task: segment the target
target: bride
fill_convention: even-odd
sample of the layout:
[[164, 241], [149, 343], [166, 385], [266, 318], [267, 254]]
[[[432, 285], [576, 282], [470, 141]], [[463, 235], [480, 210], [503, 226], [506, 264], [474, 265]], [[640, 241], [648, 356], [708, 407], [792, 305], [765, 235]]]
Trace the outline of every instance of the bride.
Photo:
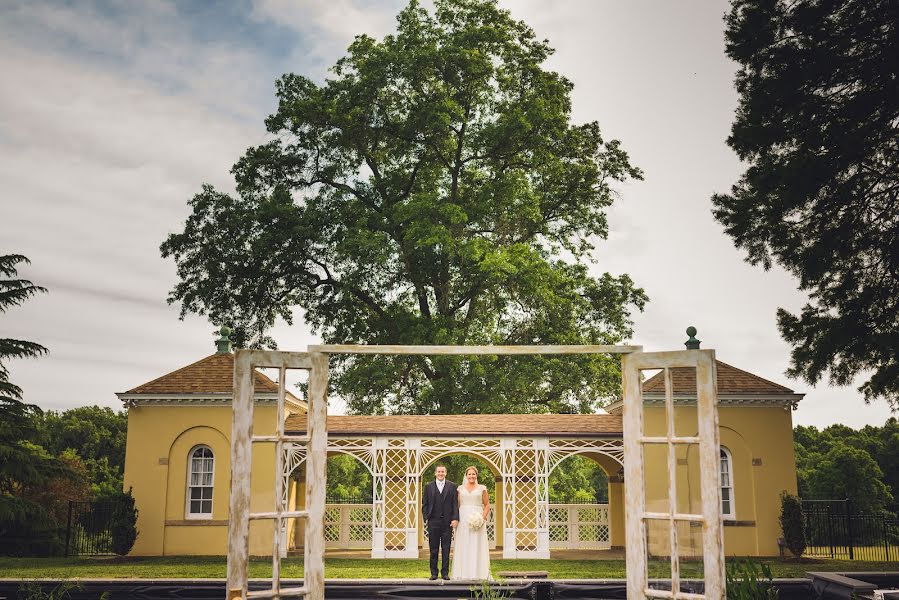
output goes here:
[[454, 548], [451, 576], [452, 580], [483, 580], [490, 579], [490, 562], [486, 523], [489, 510], [489, 496], [485, 486], [478, 484], [478, 470], [471, 465], [465, 472], [465, 482], [458, 487], [459, 521], [455, 531]]

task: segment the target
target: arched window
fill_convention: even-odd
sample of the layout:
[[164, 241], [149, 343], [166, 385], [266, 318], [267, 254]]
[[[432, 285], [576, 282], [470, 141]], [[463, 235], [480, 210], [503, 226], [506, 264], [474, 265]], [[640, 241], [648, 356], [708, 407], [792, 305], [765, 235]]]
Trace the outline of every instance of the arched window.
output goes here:
[[211, 518], [213, 510], [214, 456], [212, 450], [206, 446], [198, 446], [191, 451], [189, 461], [189, 470], [187, 504], [187, 518]]
[[724, 519], [735, 519], [733, 487], [733, 461], [729, 450], [726, 447], [720, 446], [720, 467], [722, 511]]

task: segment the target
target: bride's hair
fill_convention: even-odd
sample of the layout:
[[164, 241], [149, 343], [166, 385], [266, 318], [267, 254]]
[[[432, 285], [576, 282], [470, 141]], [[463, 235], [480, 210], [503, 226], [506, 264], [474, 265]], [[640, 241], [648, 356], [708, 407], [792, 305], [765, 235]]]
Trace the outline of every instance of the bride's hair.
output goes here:
[[474, 466], [468, 466], [465, 471], [465, 476], [467, 476], [468, 472], [473, 470], [477, 477], [479, 474], [478, 469]]

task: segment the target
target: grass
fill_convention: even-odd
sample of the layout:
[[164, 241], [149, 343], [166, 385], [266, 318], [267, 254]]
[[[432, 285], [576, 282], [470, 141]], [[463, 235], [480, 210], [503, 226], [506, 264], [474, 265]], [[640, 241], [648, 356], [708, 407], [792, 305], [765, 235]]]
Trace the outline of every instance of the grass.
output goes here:
[[[0, 557], [0, 578], [159, 578], [225, 578], [226, 559], [222, 557], [49, 558], [22, 558]], [[623, 560], [492, 560], [492, 569], [495, 574], [501, 571], [547, 571], [552, 579], [625, 578], [625, 565]], [[428, 577], [428, 560], [379, 560], [348, 558], [327, 558], [325, 577], [343, 579], [399, 579]], [[775, 577], [801, 577], [809, 571], [897, 571], [897, 563], [831, 560], [782, 561], [778, 559], [766, 559]], [[287, 578], [302, 578], [302, 559], [289, 558], [282, 561], [282, 577]], [[250, 566], [250, 577], [265, 578], [271, 576], [271, 562], [267, 559], [253, 559]], [[681, 577], [695, 578], [702, 576], [701, 562], [681, 561]], [[669, 574], [668, 561], [651, 561], [649, 568], [650, 578], [667, 578]]]

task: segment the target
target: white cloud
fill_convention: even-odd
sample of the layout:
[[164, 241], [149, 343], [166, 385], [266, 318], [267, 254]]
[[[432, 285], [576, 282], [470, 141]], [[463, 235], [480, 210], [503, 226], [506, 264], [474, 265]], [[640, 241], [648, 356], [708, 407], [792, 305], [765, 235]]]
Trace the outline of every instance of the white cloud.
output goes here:
[[292, 0], [253, 0], [251, 17], [260, 20], [267, 20], [290, 28], [315, 41], [315, 52], [324, 54], [345, 49], [356, 36], [364, 33], [374, 37], [381, 37], [395, 30], [395, 15], [402, 4], [395, 2], [363, 2], [356, 0], [303, 0], [299, 2]]

